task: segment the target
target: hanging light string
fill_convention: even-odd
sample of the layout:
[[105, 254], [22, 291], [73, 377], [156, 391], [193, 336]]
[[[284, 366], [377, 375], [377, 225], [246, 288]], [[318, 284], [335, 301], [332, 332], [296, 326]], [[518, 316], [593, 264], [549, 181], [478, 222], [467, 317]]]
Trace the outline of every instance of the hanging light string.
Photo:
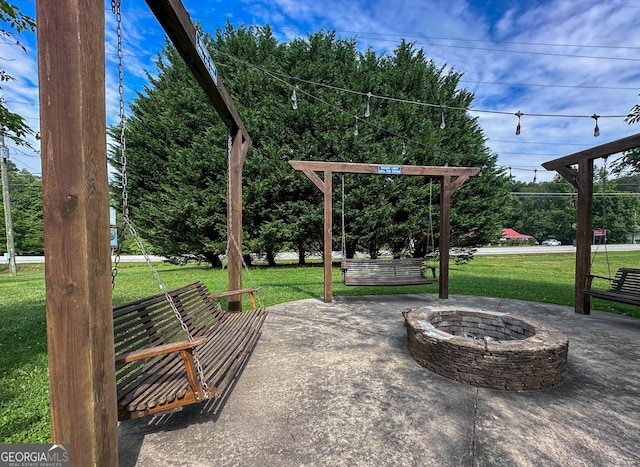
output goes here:
[[[309, 85], [362, 96], [367, 98], [367, 107], [369, 107], [369, 103], [372, 98], [380, 100], [436, 108], [440, 108], [442, 112], [442, 120], [444, 123], [444, 110], [451, 110], [478, 113], [482, 113], [502, 115], [514, 115], [514, 112], [468, 107], [460, 107], [443, 104], [437, 104], [389, 96], [377, 95], [370, 92], [365, 92], [357, 91], [329, 84], [321, 83], [296, 77], [294, 78], [285, 73], [269, 70], [260, 66], [255, 65], [226, 52], [218, 51], [216, 52], [257, 70], [281, 81], [288, 86], [292, 86], [291, 82], [308, 84]], [[525, 116], [530, 117], [561, 118], [570, 118], [574, 119], [585, 118], [595, 118], [597, 128], [597, 119], [626, 118], [629, 114], [605, 115], [598, 115], [594, 113], [593, 115], [569, 114], [535, 113], [524, 113], [519, 110], [515, 114], [518, 118], [518, 123], [520, 123], [520, 118]]]
[[[225, 52], [217, 51], [217, 52], [258, 71], [263, 73], [286, 87], [292, 88], [291, 100], [293, 109], [298, 110], [298, 94], [302, 95], [313, 101], [320, 103], [344, 115], [349, 115], [354, 118], [354, 137], [359, 135], [359, 124], [364, 124], [402, 140], [402, 154], [405, 155], [407, 138], [404, 136], [359, 117], [351, 114], [342, 108], [323, 99], [301, 88], [298, 83], [306, 83], [359, 95], [367, 98], [367, 105], [364, 116], [370, 116], [369, 100], [373, 97], [403, 103], [407, 103], [440, 108], [442, 113], [440, 126], [443, 130], [446, 126], [444, 115], [445, 109], [471, 111], [475, 110], [465, 108], [431, 104], [401, 99], [376, 96], [370, 92], [364, 93], [345, 89], [333, 86], [316, 83], [269, 70], [255, 65]], [[513, 178], [512, 171], [518, 171], [533, 172], [533, 181], [537, 182], [537, 171], [545, 171], [543, 167], [529, 168], [496, 165], [496, 168], [509, 172], [509, 178]], [[575, 118], [595, 118], [597, 127], [597, 118], [614, 118], [627, 116], [615, 115], [602, 116], [595, 114], [588, 116], [541, 114], [526, 114], [530, 116], [537, 116]], [[519, 111], [514, 114], [508, 112], [483, 110], [481, 112], [511, 115], [515, 115], [519, 118], [526, 115]], [[449, 158], [447, 150], [439, 149], [445, 157], [446, 166]], [[433, 151], [420, 142], [412, 140], [413, 144]], [[477, 162], [469, 161], [473, 164]]]
[[[389, 129], [373, 123], [369, 120], [361, 118], [356, 115], [352, 115], [344, 109], [321, 98], [299, 87], [297, 82], [294, 87], [296, 99], [296, 109], [299, 102], [299, 97], [304, 96], [312, 100], [330, 108], [344, 115], [350, 115], [354, 120], [354, 136], [360, 135], [360, 126], [364, 124], [379, 131], [398, 138], [404, 142], [406, 137]], [[249, 63], [244, 63], [248, 66], [255, 68], [288, 87], [292, 86], [288, 80], [281, 77], [281, 74], [274, 73], [268, 70], [257, 67]], [[414, 144], [418, 144], [428, 149], [434, 150], [432, 148], [428, 148], [418, 142]], [[295, 77], [294, 79], [299, 82], [305, 81]], [[406, 154], [406, 144], [403, 144], [404, 150]], [[368, 93], [362, 93], [365, 97]]]

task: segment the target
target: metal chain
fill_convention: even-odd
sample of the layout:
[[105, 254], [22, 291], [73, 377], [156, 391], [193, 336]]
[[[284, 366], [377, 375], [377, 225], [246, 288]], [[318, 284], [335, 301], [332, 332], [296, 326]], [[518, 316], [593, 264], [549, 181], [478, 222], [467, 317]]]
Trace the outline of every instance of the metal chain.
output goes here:
[[607, 173], [607, 166], [608, 156], [605, 156], [603, 160], [602, 193], [602, 222], [604, 238], [604, 248], [609, 280], [611, 281], [612, 276], [611, 272], [611, 268], [609, 259], [607, 245], [608, 241], [607, 234], [607, 226], [606, 205]]
[[435, 238], [433, 224], [433, 200], [432, 202], [433, 194], [433, 180], [431, 177], [429, 187], [429, 236], [431, 252], [429, 252], [433, 254], [435, 251]]
[[[123, 219], [122, 240], [127, 229], [138, 247], [164, 295], [181, 326], [189, 341], [194, 340], [174, 301], [160, 277], [130, 219], [128, 201], [128, 186], [125, 127], [126, 123], [124, 88], [124, 76], [122, 38], [122, 31], [121, 0], [112, 0], [112, 10], [116, 16], [117, 28], [118, 60], [119, 113], [121, 130], [120, 137], [122, 200], [122, 213]], [[209, 399], [209, 393], [203, 369], [197, 354], [197, 349], [194, 349], [193, 355], [198, 378], [204, 390], [204, 398]], [[112, 272], [112, 289], [115, 283], [122, 246], [122, 241], [119, 241], [118, 250]]]
[[118, 239], [112, 271], [112, 291], [115, 287], [115, 282], [121, 257], [126, 229], [124, 220], [128, 218], [128, 194], [127, 190], [126, 149], [125, 126], [126, 122], [124, 91], [124, 77], [122, 37], [123, 37], [122, 31], [121, 0], [112, 0], [111, 4], [113, 12], [116, 18], [117, 47], [118, 63], [118, 79], [119, 101], [119, 122], [121, 130], [120, 137], [121, 178], [122, 188], [122, 205], [123, 221], [121, 230], [119, 228], [121, 234]]

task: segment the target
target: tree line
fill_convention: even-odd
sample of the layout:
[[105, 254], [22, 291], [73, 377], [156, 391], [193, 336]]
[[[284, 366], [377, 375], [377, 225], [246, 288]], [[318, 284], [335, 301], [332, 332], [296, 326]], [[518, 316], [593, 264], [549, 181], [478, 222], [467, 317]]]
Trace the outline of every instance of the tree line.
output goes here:
[[[526, 184], [512, 181], [496, 163], [497, 156], [485, 146], [483, 131], [469, 113], [369, 98], [367, 93], [415, 102], [438, 102], [448, 107], [469, 108], [474, 95], [460, 86], [461, 73], [436, 65], [412, 44], [402, 40], [391, 54], [358, 50], [355, 40], [337, 38], [335, 33], [321, 31], [285, 43], [277, 41], [269, 27], [227, 27], [213, 35], [204, 34], [205, 41], [254, 143], [244, 166], [243, 254], [261, 254], [273, 265], [278, 251], [297, 251], [300, 265], [308, 254], [322, 251], [323, 202], [321, 193], [306, 177], [290, 168], [288, 160], [318, 160], [394, 164], [478, 166], [483, 172], [465, 182], [452, 199], [451, 237], [453, 246], [473, 247], [498, 241], [502, 227], [510, 227], [541, 240], [551, 236], [570, 244], [575, 234], [575, 194], [570, 184], [558, 177], [552, 182]], [[219, 265], [227, 249], [227, 132], [174, 48], [168, 43], [157, 58], [155, 74], [148, 73], [148, 83], [129, 104], [131, 112], [126, 124], [127, 192], [132, 220], [151, 252], [163, 255], [202, 255], [213, 265]], [[334, 249], [341, 249], [341, 218], [344, 210], [344, 246], [349, 257], [360, 251], [374, 258], [384, 249], [395, 255], [425, 256], [438, 245], [439, 183], [426, 177], [347, 175], [334, 181]], [[39, 178], [10, 164], [10, 181], [17, 254], [42, 254], [41, 186]], [[638, 198], [630, 196], [594, 198], [594, 228], [606, 226], [609, 242], [624, 242], [637, 230]], [[621, 164], [612, 173], [618, 177], [606, 182], [607, 173], [598, 173], [595, 192], [640, 192], [638, 178], [624, 173]], [[108, 129], [115, 142], [110, 149], [110, 161], [117, 171], [112, 184], [113, 206], [121, 205], [121, 154], [118, 142], [120, 127]], [[125, 241], [123, 252], [138, 253], [130, 239]], [[634, 154], [622, 159], [634, 172]], [[556, 193], [562, 196], [531, 196], [537, 193]]]
[[[227, 27], [204, 39], [254, 143], [244, 166], [244, 253], [263, 254], [271, 264], [281, 249], [295, 250], [302, 265], [307, 254], [321, 251], [323, 210], [321, 194], [308, 179], [290, 168], [288, 160], [314, 160], [393, 164], [471, 166], [482, 167], [482, 175], [469, 179], [453, 197], [451, 238], [455, 246], [474, 246], [487, 243], [498, 236], [506, 211], [509, 186], [503, 170], [495, 164], [497, 157], [485, 146], [483, 133], [475, 118], [462, 111], [444, 111], [439, 106], [429, 107], [367, 97], [368, 93], [465, 109], [472, 104], [473, 94], [459, 85], [462, 74], [445, 67], [438, 67], [411, 43], [401, 41], [391, 55], [358, 50], [355, 40], [337, 38], [335, 33], [321, 31], [286, 43], [277, 41], [269, 27]], [[164, 254], [195, 253], [205, 255], [213, 264], [226, 250], [227, 133], [172, 45], [166, 45], [156, 62], [157, 74], [148, 76], [149, 83], [130, 104], [131, 114], [126, 124], [129, 209], [145, 238]], [[344, 208], [346, 254], [351, 257], [358, 250], [374, 257], [386, 249], [397, 255], [424, 256], [437, 241], [439, 206], [439, 182], [425, 177], [392, 177], [349, 175], [344, 177], [344, 198], [336, 189], [334, 225], [338, 226]], [[112, 163], [118, 168], [120, 155], [117, 145], [112, 149]], [[334, 247], [342, 243], [336, 228]], [[115, 180], [114, 199], [121, 188]], [[118, 136], [119, 128], [112, 128], [112, 136]]]

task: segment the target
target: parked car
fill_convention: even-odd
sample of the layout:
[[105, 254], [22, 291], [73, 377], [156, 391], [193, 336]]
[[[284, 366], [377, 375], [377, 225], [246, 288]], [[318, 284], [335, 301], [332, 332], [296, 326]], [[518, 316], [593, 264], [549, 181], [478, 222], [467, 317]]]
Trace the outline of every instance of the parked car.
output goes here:
[[557, 246], [561, 245], [561, 242], [559, 240], [552, 238], [550, 239], [544, 240], [542, 243], [542, 245], [551, 246]]

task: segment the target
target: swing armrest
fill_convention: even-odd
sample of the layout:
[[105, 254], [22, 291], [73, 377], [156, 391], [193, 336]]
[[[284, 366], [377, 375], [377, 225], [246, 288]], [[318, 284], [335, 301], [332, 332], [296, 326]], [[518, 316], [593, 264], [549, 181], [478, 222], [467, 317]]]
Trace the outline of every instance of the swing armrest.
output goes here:
[[586, 282], [585, 287], [586, 289], [590, 289], [592, 285], [593, 279], [596, 278], [606, 280], [610, 280], [610, 278], [602, 276], [591, 274], [587, 274], [586, 277]]
[[427, 276], [427, 270], [431, 270], [431, 274], [432, 278], [436, 278], [436, 267], [434, 266], [422, 266], [422, 270], [424, 275]]
[[207, 336], [196, 337], [193, 341], [186, 340], [147, 348], [124, 353], [116, 356], [115, 361], [117, 367], [131, 362], [168, 354], [192, 349], [204, 343], [208, 340]]
[[249, 288], [246, 288], [224, 292], [218, 293], [210, 296], [212, 299], [217, 300], [221, 298], [226, 298], [239, 295], [248, 294], [251, 301], [252, 307], [255, 310], [257, 307], [256, 301], [254, 295], [254, 293], [260, 290], [260, 287], [253, 287]]

